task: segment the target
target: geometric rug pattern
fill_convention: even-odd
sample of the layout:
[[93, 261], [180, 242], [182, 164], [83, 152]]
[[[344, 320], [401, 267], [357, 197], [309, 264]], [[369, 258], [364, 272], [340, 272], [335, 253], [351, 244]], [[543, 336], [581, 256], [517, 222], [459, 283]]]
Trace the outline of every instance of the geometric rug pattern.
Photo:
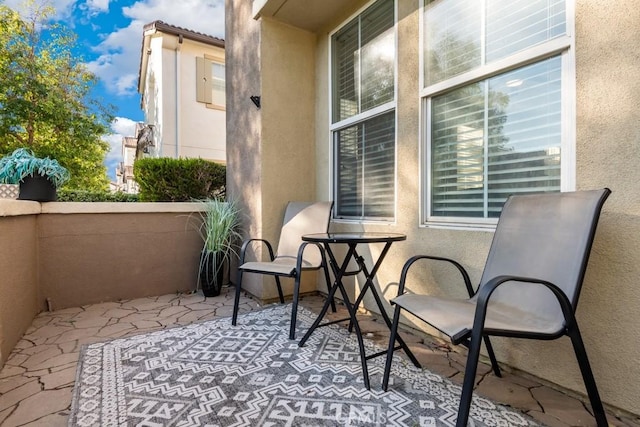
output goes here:
[[[77, 371], [69, 426], [195, 426], [218, 427], [243, 426], [455, 426], [461, 387], [425, 369], [419, 369], [397, 356], [394, 362], [388, 393], [381, 390], [384, 356], [368, 360], [372, 390], [364, 388], [356, 337], [344, 327], [333, 325], [316, 329], [303, 348], [288, 338], [291, 305], [278, 305], [240, 316], [236, 327], [226, 318], [83, 346]], [[513, 410], [474, 395], [469, 426], [534, 426], [533, 420]], [[311, 312], [299, 307], [297, 336], [301, 337], [317, 316]], [[365, 339], [367, 353], [381, 350]]]

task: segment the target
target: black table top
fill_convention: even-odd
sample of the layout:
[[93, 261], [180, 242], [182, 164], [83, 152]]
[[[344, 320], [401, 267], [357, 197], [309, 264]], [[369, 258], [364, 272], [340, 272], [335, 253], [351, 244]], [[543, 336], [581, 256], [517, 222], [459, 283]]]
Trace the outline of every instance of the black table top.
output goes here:
[[321, 243], [376, 243], [401, 241], [406, 240], [406, 235], [398, 233], [366, 232], [333, 232], [329, 233], [321, 233], [302, 235], [302, 241]]

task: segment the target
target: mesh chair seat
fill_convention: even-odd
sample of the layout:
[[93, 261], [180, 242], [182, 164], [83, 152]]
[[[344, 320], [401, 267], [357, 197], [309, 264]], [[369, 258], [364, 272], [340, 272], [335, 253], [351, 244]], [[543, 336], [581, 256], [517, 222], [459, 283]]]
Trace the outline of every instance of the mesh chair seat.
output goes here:
[[[259, 272], [268, 274], [268, 273], [285, 276], [294, 276], [296, 272], [296, 267], [297, 259], [290, 257], [277, 257], [274, 261], [268, 262], [261, 262], [255, 261], [243, 263], [239, 268], [247, 272]], [[314, 270], [320, 268], [320, 265], [315, 265], [305, 260], [302, 260], [302, 269]]]
[[[450, 337], [452, 343], [459, 344], [472, 330], [477, 303], [475, 299], [454, 299], [412, 294], [405, 294], [391, 301]], [[485, 324], [485, 330], [504, 333], [513, 332], [556, 336], [564, 327], [564, 322], [557, 322], [538, 315], [534, 312], [522, 310], [517, 307], [498, 302], [489, 304]]]

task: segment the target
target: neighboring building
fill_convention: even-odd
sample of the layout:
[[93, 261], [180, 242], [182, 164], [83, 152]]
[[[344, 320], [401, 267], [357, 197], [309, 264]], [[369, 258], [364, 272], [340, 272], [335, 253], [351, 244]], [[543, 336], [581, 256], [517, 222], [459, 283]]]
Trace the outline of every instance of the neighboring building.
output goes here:
[[[606, 403], [639, 414], [640, 364], [635, 363], [640, 335], [640, 294], [637, 282], [640, 275], [640, 205], [639, 130], [640, 80], [638, 74], [640, 11], [635, 0], [620, 0], [603, 5], [589, 0], [555, 0], [547, 2], [491, 2], [484, 0], [226, 0], [228, 86], [234, 89], [227, 98], [227, 194], [242, 203], [247, 235], [277, 241], [278, 225], [288, 200], [335, 200], [332, 230], [403, 232], [408, 241], [393, 245], [378, 273], [378, 283], [388, 299], [394, 296], [403, 263], [412, 255], [425, 253], [455, 258], [469, 269], [473, 281], [478, 283], [503, 201], [510, 192], [563, 191], [609, 187], [614, 193], [605, 204], [577, 314], [602, 398]], [[568, 338], [545, 343], [498, 339], [493, 343], [500, 361], [583, 394], [583, 383]], [[464, 296], [464, 287], [456, 271], [445, 271], [426, 264], [410, 284], [416, 292]], [[242, 287], [265, 301], [275, 297], [274, 286], [263, 286], [261, 277], [248, 275]], [[360, 252], [375, 259], [381, 249], [373, 246]], [[260, 110], [251, 100], [260, 96]], [[378, 309], [365, 300], [367, 308]]]
[[127, 193], [138, 193], [138, 187], [134, 180], [133, 169], [133, 165], [136, 158], [137, 144], [138, 135], [145, 126], [141, 123], [137, 123], [135, 131], [136, 137], [123, 137], [122, 142], [122, 160], [116, 170], [116, 178], [117, 190]]
[[225, 93], [225, 45], [224, 40], [168, 24], [161, 21], [156, 21], [144, 26], [138, 87], [145, 118], [145, 124], [153, 126], [154, 146], [149, 149], [149, 155], [176, 158], [183, 157], [200, 158], [226, 164]]

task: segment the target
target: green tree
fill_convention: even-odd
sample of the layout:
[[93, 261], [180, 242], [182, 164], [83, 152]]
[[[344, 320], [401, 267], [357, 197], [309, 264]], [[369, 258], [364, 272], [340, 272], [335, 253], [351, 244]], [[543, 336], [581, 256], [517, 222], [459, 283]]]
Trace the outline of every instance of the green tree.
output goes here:
[[71, 181], [64, 187], [91, 190], [102, 190], [107, 188], [108, 180], [103, 162], [109, 147], [100, 137], [110, 130], [108, 125], [112, 120], [112, 107], [101, 105], [98, 100], [91, 96], [91, 91], [97, 82], [96, 76], [87, 70], [80, 57], [74, 50], [77, 44], [77, 36], [61, 24], [50, 21], [55, 10], [46, 3], [39, 3], [31, 0], [24, 3], [25, 13], [21, 14], [0, 3], [0, 90], [0, 157], [20, 147], [28, 147], [38, 156], [50, 156], [71, 171]]

